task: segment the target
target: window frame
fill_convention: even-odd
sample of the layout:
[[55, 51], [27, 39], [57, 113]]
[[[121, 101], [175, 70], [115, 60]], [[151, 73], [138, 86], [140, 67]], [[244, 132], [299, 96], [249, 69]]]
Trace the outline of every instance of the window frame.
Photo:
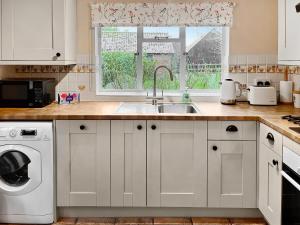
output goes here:
[[[136, 61], [137, 89], [106, 89], [102, 88], [102, 72], [101, 47], [101, 35], [101, 26], [94, 28], [94, 39], [95, 61], [96, 89], [96, 95], [103, 96], [145, 96], [152, 95], [152, 90], [143, 89], [143, 76], [142, 51], [144, 42], [176, 42], [180, 43], [180, 67], [179, 71], [180, 89], [178, 90], [163, 90], [164, 96], [168, 96], [173, 97], [181, 96], [181, 93], [185, 90], [186, 84], [185, 84], [187, 76], [186, 63], [187, 57], [185, 53], [186, 47], [186, 27], [178, 26], [179, 30], [179, 37], [177, 38], [162, 39], [148, 38], [143, 38], [143, 26], [137, 26], [137, 56]], [[222, 27], [222, 31], [223, 41], [221, 51], [221, 80], [228, 75], [229, 45], [229, 39], [230, 27]], [[189, 89], [190, 96], [219, 96], [220, 90], [216, 89]], [[158, 95], [160, 94], [158, 91]]]

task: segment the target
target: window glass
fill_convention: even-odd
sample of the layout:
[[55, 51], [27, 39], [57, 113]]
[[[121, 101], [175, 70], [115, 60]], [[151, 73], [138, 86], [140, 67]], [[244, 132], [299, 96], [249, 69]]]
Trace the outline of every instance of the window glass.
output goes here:
[[137, 85], [136, 63], [137, 43], [137, 27], [105, 27], [101, 29], [101, 45], [101, 51], [100, 55], [102, 75], [102, 88], [107, 89], [136, 89]]
[[121, 92], [146, 92], [153, 88], [153, 83], [154, 71], [158, 66], [163, 65], [171, 69], [174, 76], [174, 81], [171, 81], [167, 70], [162, 68], [157, 73], [157, 89], [161, 89], [172, 92], [183, 90], [187, 87], [195, 92], [219, 91], [222, 74], [223, 61], [228, 61], [223, 58], [229, 47], [224, 38], [229, 30], [221, 27], [114, 27], [102, 27], [97, 29], [96, 37], [98, 38], [99, 53], [98, 68], [97, 74], [99, 74], [100, 82], [97, 87], [98, 92], [104, 91]]
[[179, 27], [144, 27], [143, 30], [143, 37], [146, 39], [178, 39], [179, 37]]
[[186, 86], [191, 89], [219, 89], [220, 85], [221, 77], [222, 51], [223, 39], [222, 32], [222, 28], [214, 27], [186, 27], [186, 67], [187, 73]]
[[180, 88], [179, 76], [180, 60], [180, 44], [175, 42], [143, 42], [143, 83], [144, 89], [153, 89], [153, 80], [155, 68], [162, 65], [165, 66], [171, 70], [173, 75], [173, 81], [171, 81], [170, 76], [168, 70], [164, 68], [160, 68], [157, 72], [157, 88], [164, 90], [179, 90]]

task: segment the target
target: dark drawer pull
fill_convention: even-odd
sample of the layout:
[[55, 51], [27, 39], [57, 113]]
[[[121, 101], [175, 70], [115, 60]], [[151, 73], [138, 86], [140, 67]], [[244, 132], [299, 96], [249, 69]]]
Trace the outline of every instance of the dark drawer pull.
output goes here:
[[217, 146], [213, 146], [212, 148], [215, 152], [216, 150], [217, 152], [218, 148]]
[[231, 125], [227, 127], [226, 130], [228, 132], [238, 132], [238, 128], [234, 125]]
[[272, 133], [268, 133], [266, 137], [269, 141], [274, 143], [275, 140], [273, 134]]
[[80, 130], [85, 130], [86, 128], [86, 126], [84, 125], [80, 125], [79, 129], [80, 127]]
[[142, 128], [142, 125], [138, 125], [137, 128], [138, 130], [142, 130], [143, 126]]
[[277, 160], [273, 160], [272, 162], [275, 167], [277, 164], [277, 167], [279, 162]]
[[157, 128], [156, 125], [152, 125], [151, 128], [153, 130], [155, 130]]

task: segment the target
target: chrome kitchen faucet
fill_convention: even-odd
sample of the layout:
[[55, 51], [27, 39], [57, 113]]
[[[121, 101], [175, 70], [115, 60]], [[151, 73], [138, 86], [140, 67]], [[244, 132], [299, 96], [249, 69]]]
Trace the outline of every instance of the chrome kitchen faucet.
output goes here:
[[157, 105], [157, 100], [163, 100], [163, 96], [161, 97], [157, 97], [157, 86], [156, 88], [157, 82], [157, 71], [162, 68], [165, 68], [169, 73], [171, 81], [173, 81], [173, 75], [172, 71], [166, 66], [162, 65], [160, 66], [159, 66], [155, 69], [154, 74], [154, 78], [153, 93], [153, 97], [149, 97], [146, 99], [152, 99], [152, 105]]

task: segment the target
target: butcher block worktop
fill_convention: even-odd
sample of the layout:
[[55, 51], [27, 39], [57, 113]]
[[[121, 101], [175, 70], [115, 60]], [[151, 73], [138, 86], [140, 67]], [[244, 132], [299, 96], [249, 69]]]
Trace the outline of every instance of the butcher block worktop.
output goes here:
[[199, 109], [200, 113], [194, 114], [158, 114], [160, 113], [144, 114], [135, 113], [131, 114], [120, 114], [116, 112], [121, 103], [119, 102], [80, 102], [82, 103], [71, 105], [59, 105], [54, 103], [46, 107], [38, 109], [13, 108], [4, 108], [0, 109], [0, 118], [2, 121], [21, 120], [123, 120], [201, 120], [252, 120], [259, 121], [267, 125], [300, 144], [300, 134], [297, 133], [288, 128], [294, 124], [281, 119], [281, 116], [291, 114], [300, 115], [300, 109], [296, 109], [291, 105], [265, 106], [252, 106], [246, 103], [241, 103], [231, 106], [208, 102], [194, 103], [195, 106]]

